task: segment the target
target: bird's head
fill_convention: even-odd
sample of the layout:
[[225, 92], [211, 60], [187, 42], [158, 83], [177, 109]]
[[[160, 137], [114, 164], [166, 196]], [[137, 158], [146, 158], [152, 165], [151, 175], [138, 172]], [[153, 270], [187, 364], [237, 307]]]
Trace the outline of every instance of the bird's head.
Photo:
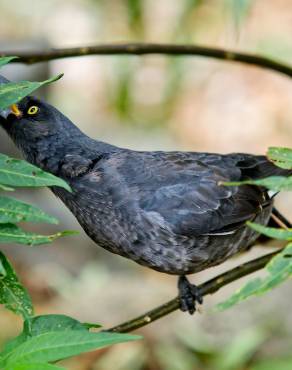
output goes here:
[[[44, 101], [32, 96], [27, 96], [17, 103], [12, 105], [6, 109], [0, 109], [0, 125], [8, 134], [16, 145], [22, 152], [25, 158], [30, 162], [53, 172], [52, 167], [48, 167], [52, 162], [56, 162], [67, 154], [73, 153], [79, 153], [85, 150], [95, 156], [97, 150], [103, 150], [112, 146], [92, 139], [87, 136], [64, 115], [57, 109]], [[0, 85], [10, 82], [0, 75]]]
[[1, 119], [0, 124], [14, 141], [25, 140], [27, 144], [47, 137], [56, 135], [58, 133], [64, 134], [65, 129], [64, 125], [67, 119], [56, 109], [52, 106], [34, 97], [28, 96], [20, 101], [18, 104], [14, 104], [0, 113]]
[[30, 157], [31, 152], [41, 148], [45, 149], [48, 145], [57, 147], [61, 147], [62, 145], [80, 135], [80, 130], [65, 116], [55, 108], [49, 104], [41, 100], [34, 97], [29, 96], [22, 99], [19, 103], [11, 105], [8, 109], [0, 111], [0, 124], [8, 134], [14, 142], [22, 151], [26, 157]]

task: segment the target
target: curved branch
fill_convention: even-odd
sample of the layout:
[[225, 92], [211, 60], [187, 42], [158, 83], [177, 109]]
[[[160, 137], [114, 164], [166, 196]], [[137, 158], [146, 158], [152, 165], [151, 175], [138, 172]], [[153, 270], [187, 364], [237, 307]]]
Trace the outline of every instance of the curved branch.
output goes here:
[[242, 53], [231, 50], [216, 48], [212, 48], [195, 45], [154, 44], [150, 43], [119, 43], [117, 44], [103, 44], [92, 46], [66, 48], [50, 49], [39, 51], [4, 51], [0, 52], [0, 56], [17, 55], [20, 57], [12, 62], [31, 64], [63, 58], [92, 55], [132, 55], [163, 54], [177, 56], [187, 55], [189, 56], [194, 55], [230, 61], [235, 61], [253, 65], [279, 72], [292, 78], [292, 68], [284, 64], [275, 61], [269, 58], [260, 56], [255, 54]]
[[[282, 250], [279, 250], [245, 263], [228, 271], [223, 273], [212, 279], [198, 286], [201, 291], [203, 296], [214, 293], [224, 286], [238, 279], [261, 269], [277, 254]], [[147, 325], [171, 313], [179, 308], [179, 302], [178, 297], [154, 309], [149, 311], [144, 314], [133, 319], [106, 330], [104, 331], [126, 333]]]

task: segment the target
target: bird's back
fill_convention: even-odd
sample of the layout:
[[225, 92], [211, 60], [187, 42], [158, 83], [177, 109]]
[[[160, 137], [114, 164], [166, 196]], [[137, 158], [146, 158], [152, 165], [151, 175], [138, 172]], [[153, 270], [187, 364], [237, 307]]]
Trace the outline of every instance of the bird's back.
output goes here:
[[269, 217], [272, 204], [272, 200], [264, 188], [246, 185], [240, 186], [221, 186], [222, 182], [261, 178], [273, 175], [287, 175], [288, 171], [283, 170], [275, 166], [264, 157], [245, 154], [233, 154], [227, 155], [185, 152], [141, 152], [126, 150], [113, 150], [99, 155], [94, 163], [80, 175], [67, 177], [74, 191], [71, 197], [59, 195], [76, 216], [85, 230], [95, 241], [111, 251], [125, 256], [140, 263], [168, 273], [184, 273], [196, 271], [221, 262], [229, 256], [246, 247], [254, 240], [256, 234], [245, 226], [246, 220], [257, 220], [262, 223], [266, 223]]

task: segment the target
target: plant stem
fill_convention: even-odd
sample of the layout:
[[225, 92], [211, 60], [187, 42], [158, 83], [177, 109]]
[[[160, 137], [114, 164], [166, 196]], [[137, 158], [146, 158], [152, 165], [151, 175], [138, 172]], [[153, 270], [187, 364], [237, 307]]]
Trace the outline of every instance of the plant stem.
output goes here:
[[17, 55], [19, 58], [12, 61], [12, 63], [22, 63], [31, 64], [63, 58], [92, 55], [135, 55], [162, 54], [176, 56], [194, 56], [194, 55], [213, 58], [228, 61], [233, 61], [245, 63], [276, 71], [286, 75], [292, 78], [292, 68], [287, 65], [280, 63], [269, 58], [253, 54], [239, 52], [231, 50], [194, 45], [182, 44], [178, 45], [168, 44], [138, 43], [119, 43], [117, 44], [101, 44], [97, 45], [68, 48], [63, 48], [49, 49], [37, 51], [4, 51], [0, 52], [0, 56], [4, 56]]
[[[245, 263], [219, 275], [198, 286], [203, 296], [214, 293], [224, 286], [238, 279], [261, 269], [277, 254], [282, 250], [279, 250]], [[106, 330], [108, 332], [112, 332], [127, 333], [147, 325], [179, 309], [179, 299], [176, 297], [170, 301], [143, 314], [142, 315], [123, 323]]]

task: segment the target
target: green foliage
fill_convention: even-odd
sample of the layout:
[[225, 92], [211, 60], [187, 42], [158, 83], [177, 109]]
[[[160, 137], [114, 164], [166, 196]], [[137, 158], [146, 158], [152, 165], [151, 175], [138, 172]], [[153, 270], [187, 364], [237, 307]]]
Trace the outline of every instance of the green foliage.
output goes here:
[[265, 270], [267, 274], [263, 278], [258, 277], [253, 279], [246, 283], [243, 287], [238, 290], [228, 299], [224, 302], [219, 304], [218, 307], [219, 309], [223, 310], [232, 306], [243, 300], [247, 299], [251, 296], [265, 293], [269, 291], [281, 283], [285, 281], [291, 276], [292, 272], [292, 243], [289, 243], [287, 247], [283, 250], [267, 264]]
[[[251, 185], [263, 186], [271, 190], [278, 191], [288, 191], [292, 190], [292, 176], [288, 177], [280, 176], [271, 176], [263, 179], [241, 181], [235, 182], [226, 182], [222, 185], [233, 186], [237, 186], [246, 184]], [[269, 147], [267, 154], [267, 157], [276, 165], [284, 169], [292, 169], [292, 150], [288, 148]]]
[[17, 200], [12, 198], [5, 197], [0, 195], [0, 224], [5, 223], [15, 223], [23, 221], [29, 222], [46, 222], [52, 224], [57, 224], [59, 220], [47, 214], [43, 211], [37, 207], [28, 204]]
[[[90, 328], [98, 328], [99, 324], [83, 324], [72, 318], [62, 315], [55, 315], [33, 316], [33, 306], [30, 296], [19, 280], [13, 268], [3, 253], [0, 251], [0, 302], [9, 310], [22, 316], [24, 320], [24, 326], [21, 334], [7, 343], [0, 355], [0, 369], [11, 370], [53, 370], [62, 368], [50, 363], [85, 352], [101, 348], [113, 344], [137, 339], [137, 336], [125, 335], [116, 333], [90, 332]], [[15, 243], [29, 245], [36, 245], [50, 243], [56, 238], [75, 233], [71, 231], [65, 231], [46, 236], [24, 231], [16, 224], [21, 221], [32, 222], [45, 222], [55, 224], [59, 222], [53, 217], [48, 215], [37, 207], [27, 204], [13, 198], [0, 196], [0, 243]], [[13, 191], [15, 187], [28, 187], [59, 186], [71, 192], [69, 185], [64, 181], [24, 161], [10, 158], [0, 153], [0, 191]], [[0, 109], [6, 108], [19, 100], [39, 87], [59, 79], [61, 75], [43, 82], [26, 82], [4, 84], [0, 85]], [[15, 57], [0, 58], [0, 67], [10, 61]]]
[[[62, 74], [42, 82], [35, 82], [23, 81], [16, 83], [13, 82], [1, 85], [0, 94], [0, 109], [4, 109], [8, 107], [12, 104], [18, 102], [26, 96], [33, 92], [37, 89], [43, 86], [58, 80], [64, 75]], [[1, 58], [0, 60], [0, 67], [1, 65]]]
[[292, 169], [292, 150], [288, 148], [269, 147], [267, 154], [267, 157], [278, 166], [285, 169]]
[[[0, 243], [16, 243], [28, 245], [37, 245], [50, 243], [57, 238], [63, 236], [75, 233], [70, 231], [59, 232], [55, 234], [46, 236], [24, 231], [15, 224], [21, 221], [40, 222], [57, 223], [56, 219], [35, 207], [11, 198], [0, 196]], [[45, 172], [34, 166], [24, 161], [10, 158], [0, 153], [0, 178], [1, 190], [10, 190], [18, 186], [29, 187], [52, 186], [60, 186], [71, 192], [70, 186], [65, 181]]]
[[64, 370], [64, 368], [55, 365], [43, 363], [17, 363], [19, 364], [8, 365], [8, 367], [6, 367], [6, 370]]
[[256, 231], [269, 237], [273, 239], [285, 240], [290, 241], [292, 240], [292, 229], [282, 229], [270, 227], [266, 227], [262, 225], [250, 222], [247, 222], [247, 225]]
[[73, 235], [79, 233], [76, 231], [67, 230], [50, 235], [41, 235], [29, 232], [23, 230], [15, 224], [0, 224], [0, 243], [16, 243], [26, 245], [33, 246], [50, 243], [59, 237]]
[[17, 314], [20, 314], [25, 320], [33, 315], [33, 308], [31, 300], [25, 288], [21, 284], [18, 279], [12, 267], [2, 252], [0, 252], [0, 260], [1, 264], [0, 273], [0, 303], [5, 305], [6, 308]]
[[15, 187], [30, 187], [53, 186], [58, 186], [70, 191], [70, 187], [66, 182], [59, 178], [49, 173], [43, 171], [37, 167], [26, 162], [22, 160], [14, 159], [0, 153], [0, 184]]
[[24, 323], [24, 327], [21, 334], [8, 343], [0, 355], [0, 368], [6, 369], [31, 364], [45, 364], [63, 359], [85, 352], [101, 348], [117, 343], [139, 339], [141, 337], [116, 333], [96, 332], [90, 332], [86, 326], [74, 319], [64, 315], [45, 315], [27, 319]]
[[263, 179], [254, 180], [250, 180], [234, 182], [224, 182], [223, 185], [230, 186], [238, 186], [246, 184], [249, 185], [263, 186], [269, 189], [277, 192], [280, 191], [288, 191], [292, 190], [292, 177], [275, 176], [271, 176]]
[[[254, 295], [257, 295], [265, 293], [269, 291], [285, 281], [292, 275], [292, 243], [289, 243], [285, 248], [268, 263], [265, 269], [267, 275], [261, 278], [259, 277], [253, 279], [248, 282], [225, 301], [216, 306], [220, 310], [224, 310]], [[252, 228], [256, 231], [265, 235], [271, 238], [290, 241], [292, 240], [292, 229], [280, 229], [268, 227], [254, 223], [248, 222], [248, 226]]]
[[7, 64], [14, 59], [18, 58], [15, 56], [11, 56], [9, 57], [1, 57], [0, 60], [0, 67], [1, 67]]
[[1, 190], [4, 191], [14, 191], [14, 189], [10, 187], [6, 186], [2, 184], [0, 184], [0, 192]]
[[[284, 240], [289, 242], [285, 248], [269, 262], [265, 268], [266, 274], [263, 278], [259, 277], [251, 280], [238, 290], [229, 298], [225, 301], [217, 305], [218, 309], [223, 310], [228, 308], [254, 295], [264, 294], [292, 276], [292, 229], [285, 229], [268, 227], [250, 222], [247, 222], [247, 225], [259, 233], [263, 234], [273, 239]], [[263, 179], [229, 183], [225, 185], [238, 185], [247, 184], [264, 186], [275, 191], [286, 190], [292, 190], [292, 177], [287, 177], [276, 176]], [[267, 157], [276, 165], [285, 169], [292, 169], [292, 150], [287, 148], [272, 147], [268, 149]]]

